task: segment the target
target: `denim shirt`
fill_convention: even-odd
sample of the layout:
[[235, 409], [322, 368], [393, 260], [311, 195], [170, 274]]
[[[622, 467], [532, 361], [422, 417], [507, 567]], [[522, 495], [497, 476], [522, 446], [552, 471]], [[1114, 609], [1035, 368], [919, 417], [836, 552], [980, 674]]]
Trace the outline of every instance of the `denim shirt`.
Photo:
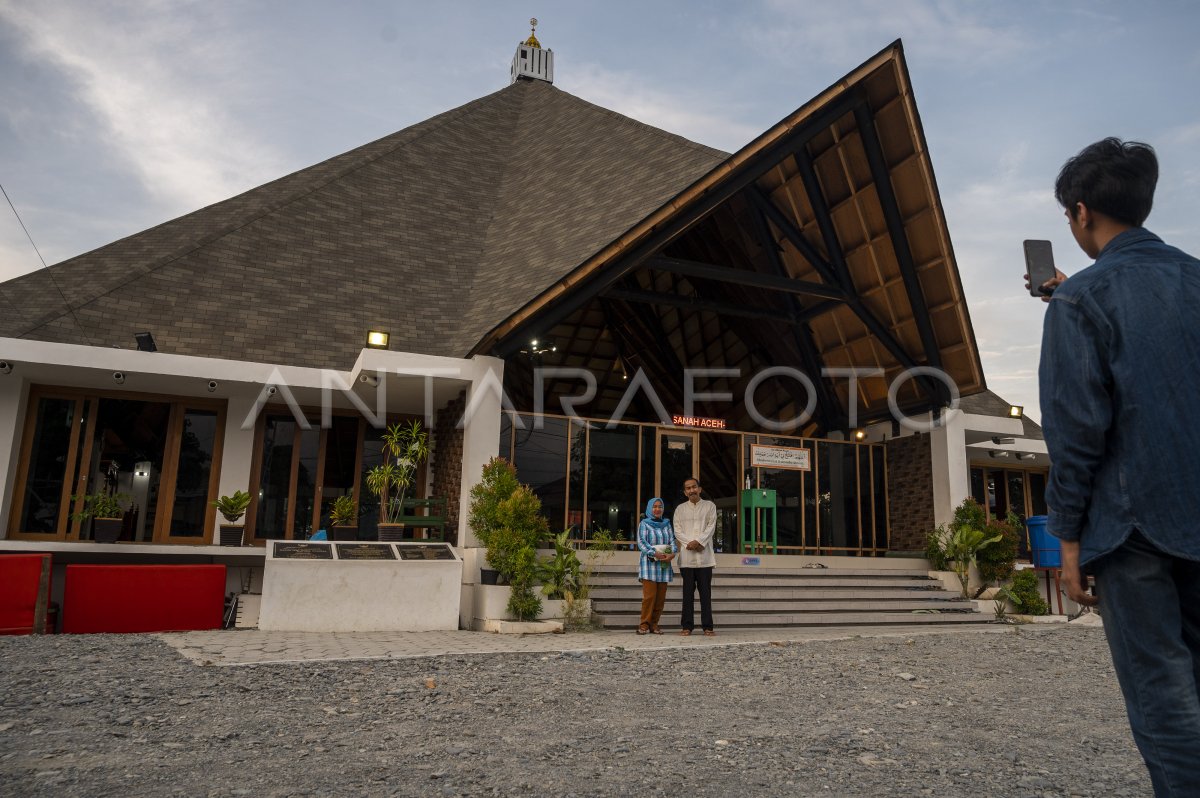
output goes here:
[[1046, 495], [1050, 532], [1063, 540], [1080, 542], [1082, 564], [1116, 549], [1136, 528], [1165, 553], [1200, 561], [1200, 261], [1169, 245], [1142, 227], [1120, 233], [1105, 246], [1094, 264], [1063, 282], [1054, 293], [1045, 317], [1039, 376], [1044, 435], [1052, 464]]

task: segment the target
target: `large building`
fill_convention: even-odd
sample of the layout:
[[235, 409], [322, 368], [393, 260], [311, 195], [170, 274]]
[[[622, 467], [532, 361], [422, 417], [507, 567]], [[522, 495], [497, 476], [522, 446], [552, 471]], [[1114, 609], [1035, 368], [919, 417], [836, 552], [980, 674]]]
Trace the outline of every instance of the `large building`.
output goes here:
[[[303, 539], [326, 526], [332, 500], [350, 494], [361, 503], [360, 535], [371, 536], [378, 513], [362, 475], [381, 460], [382, 423], [419, 418], [433, 431], [432, 456], [417, 482], [420, 495], [447, 498], [451, 539], [468, 554], [475, 542], [465, 522], [467, 491], [491, 456], [507, 456], [540, 496], [551, 525], [584, 537], [599, 527], [631, 534], [648, 496], [678, 500], [683, 477], [696, 473], [720, 509], [722, 550], [740, 551], [739, 498], [748, 487], [775, 489], [778, 517], [772, 553], [874, 556], [922, 548], [923, 534], [970, 494], [1002, 511], [1037, 512], [1047, 461], [1036, 427], [988, 393], [901, 43], [879, 52], [734, 154], [722, 153], [589, 103], [553, 87], [553, 55], [532, 37], [518, 46], [508, 87], [342, 155], [80, 256], [0, 285], [0, 545], [65, 552], [91, 550], [89, 524], [70, 518], [86, 492], [126, 494], [125, 556], [180, 557], [216, 540], [215, 497], [249, 490], [248, 540]], [[386, 343], [367, 346], [370, 333], [385, 333]]]

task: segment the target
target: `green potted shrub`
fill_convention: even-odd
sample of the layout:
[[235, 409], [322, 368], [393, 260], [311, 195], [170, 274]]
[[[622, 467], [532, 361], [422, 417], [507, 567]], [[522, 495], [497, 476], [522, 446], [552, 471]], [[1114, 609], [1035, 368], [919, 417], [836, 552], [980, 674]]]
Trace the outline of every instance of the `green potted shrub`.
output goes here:
[[351, 495], [345, 495], [335, 498], [330, 510], [330, 524], [329, 539], [336, 541], [353, 541], [358, 539], [358, 506]]
[[511, 586], [507, 611], [521, 621], [534, 621], [541, 612], [541, 600], [534, 589], [537, 577], [537, 544], [548, 535], [548, 523], [541, 513], [541, 500], [526, 486], [519, 484], [513, 467], [501, 458], [495, 458], [484, 467], [482, 481], [472, 488], [469, 521], [477, 537], [487, 548], [486, 561], [498, 574], [499, 580]]
[[429, 457], [428, 436], [417, 419], [407, 423], [397, 423], [390, 426], [382, 437], [384, 462], [367, 471], [366, 482], [369, 490], [379, 497], [379, 539], [385, 541], [402, 540], [404, 527], [400, 519], [403, 514], [404, 502], [407, 493], [414, 483], [418, 467]]
[[227, 522], [219, 526], [219, 544], [223, 546], [242, 546], [244, 527], [239, 523], [251, 503], [251, 495], [245, 491], [239, 490], [231, 495], [223, 495], [216, 501], [212, 503]]
[[[121, 504], [131, 498], [125, 494], [94, 493], [83, 496], [83, 507], [77, 512], [71, 515], [71, 519], [82, 522], [92, 520], [92, 534], [94, 542], [103, 543], [115, 543], [120, 537], [123, 525], [124, 509]], [[77, 501], [80, 497], [76, 495], [71, 497], [72, 501]]]

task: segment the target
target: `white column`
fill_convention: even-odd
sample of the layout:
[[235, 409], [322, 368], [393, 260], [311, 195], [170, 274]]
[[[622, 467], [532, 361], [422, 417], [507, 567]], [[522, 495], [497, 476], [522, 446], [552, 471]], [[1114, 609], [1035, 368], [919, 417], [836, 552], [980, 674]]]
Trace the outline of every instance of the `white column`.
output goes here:
[[[257, 487], [250, 485], [252, 462], [254, 447], [254, 429], [256, 418], [252, 415], [258, 393], [257, 386], [252, 386], [243, 393], [239, 391], [229, 398], [224, 432], [218, 496], [231, 495], [240, 489], [253, 494]], [[215, 527], [210, 533], [209, 539], [213, 542], [219, 540]], [[218, 512], [216, 516], [216, 526], [225, 522]]]
[[14, 490], [20, 453], [21, 435], [24, 425], [28, 391], [24, 380], [14, 373], [0, 374], [0, 540], [7, 536], [9, 517], [14, 508]]
[[954, 509], [970, 495], [969, 468], [965, 438], [965, 418], [962, 412], [956, 410], [945, 414], [943, 423], [931, 431], [934, 507], [934, 524], [948, 523], [953, 520]]
[[464, 419], [458, 539], [460, 548], [480, 546], [468, 525], [471, 488], [480, 481], [483, 465], [498, 455], [503, 389], [504, 361], [491, 357], [478, 356], [472, 359], [477, 368], [467, 391], [466, 402], [467, 411]]

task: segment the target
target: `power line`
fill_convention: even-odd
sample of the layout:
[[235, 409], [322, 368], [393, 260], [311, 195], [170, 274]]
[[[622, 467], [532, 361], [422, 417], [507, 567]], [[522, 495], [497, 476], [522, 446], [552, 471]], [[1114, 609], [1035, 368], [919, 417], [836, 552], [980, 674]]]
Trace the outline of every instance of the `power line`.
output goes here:
[[33, 247], [49, 277], [52, 284], [59, 294], [71, 317], [90, 345], [95, 345], [76, 315], [73, 308], [55, 279], [53, 274], [20, 216], [12, 201], [0, 182], [0, 191], [8, 203], [27, 238]]

